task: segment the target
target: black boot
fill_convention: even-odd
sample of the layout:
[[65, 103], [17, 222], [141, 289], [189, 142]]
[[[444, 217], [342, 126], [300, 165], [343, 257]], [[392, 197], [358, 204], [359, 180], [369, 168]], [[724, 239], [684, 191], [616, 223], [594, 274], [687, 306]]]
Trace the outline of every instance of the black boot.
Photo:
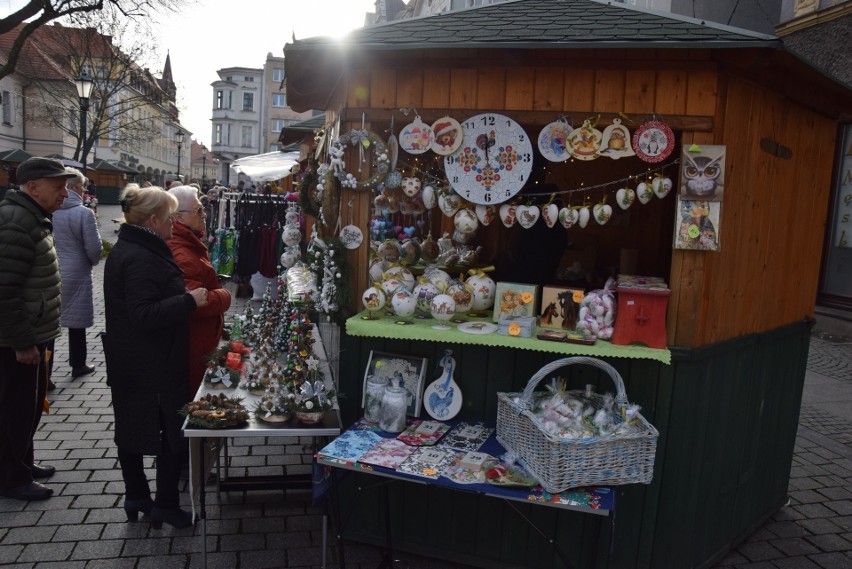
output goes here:
[[178, 507], [172, 508], [161, 508], [154, 506], [151, 512], [151, 521], [153, 529], [161, 529], [164, 522], [176, 528], [185, 528], [191, 526], [194, 522], [192, 513], [185, 511]]
[[132, 500], [125, 499], [124, 508], [129, 522], [134, 522], [138, 521], [138, 515], [140, 512], [150, 517], [154, 507], [153, 500], [149, 497], [147, 498]]

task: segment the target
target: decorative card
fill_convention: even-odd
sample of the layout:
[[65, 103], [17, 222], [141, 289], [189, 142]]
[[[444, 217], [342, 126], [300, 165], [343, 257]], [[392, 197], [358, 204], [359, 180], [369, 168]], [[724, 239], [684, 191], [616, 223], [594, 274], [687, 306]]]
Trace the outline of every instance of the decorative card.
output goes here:
[[398, 439], [383, 439], [382, 441], [361, 456], [359, 460], [360, 463], [375, 465], [384, 467], [395, 470], [407, 459], [415, 452], [416, 448], [408, 445]]
[[450, 448], [463, 451], [478, 451], [493, 432], [493, 428], [488, 427], [483, 423], [474, 423], [462, 422], [457, 425], [448, 433], [443, 438], [439, 443], [438, 448]]
[[430, 446], [435, 445], [446, 432], [450, 430], [450, 426], [438, 421], [425, 421], [415, 420], [396, 438], [409, 445], [416, 446]]
[[725, 165], [726, 145], [688, 145], [684, 144], [682, 149], [681, 160], [681, 185], [679, 194], [682, 200], [723, 201], [725, 181]]
[[348, 430], [342, 434], [329, 444], [318, 452], [318, 456], [324, 460], [346, 464], [352, 464], [358, 461], [362, 455], [383, 440], [381, 436], [371, 431], [361, 430]]
[[585, 295], [584, 289], [546, 286], [542, 290], [542, 296], [540, 316], [540, 327], [545, 328], [553, 328], [567, 330], [575, 330], [579, 312], [579, 305]]
[[407, 416], [420, 416], [425, 376], [427, 369], [427, 358], [392, 354], [375, 351], [371, 351], [364, 377], [362, 392], [362, 409], [365, 403], [367, 380], [371, 375], [379, 379], [384, 379], [391, 383], [401, 379], [401, 386], [406, 388]]
[[721, 201], [703, 201], [685, 200], [679, 198], [674, 231], [674, 249], [680, 249], [710, 251], [720, 251], [720, 233]]
[[458, 484], [474, 484], [486, 482], [486, 470], [492, 465], [498, 463], [498, 459], [486, 454], [480, 468], [471, 468], [471, 466], [465, 463], [465, 460], [470, 453], [466, 454], [457, 453], [452, 463], [443, 474], [447, 478]]
[[498, 322], [502, 319], [520, 316], [533, 317], [537, 317], [536, 305], [536, 301], [538, 294], [538, 285], [502, 282], [498, 282], [496, 286], [496, 292], [494, 308], [493, 321]]
[[413, 454], [396, 469], [400, 472], [432, 479], [437, 479], [452, 463], [458, 453], [450, 449], [444, 449], [432, 447], [418, 447]]

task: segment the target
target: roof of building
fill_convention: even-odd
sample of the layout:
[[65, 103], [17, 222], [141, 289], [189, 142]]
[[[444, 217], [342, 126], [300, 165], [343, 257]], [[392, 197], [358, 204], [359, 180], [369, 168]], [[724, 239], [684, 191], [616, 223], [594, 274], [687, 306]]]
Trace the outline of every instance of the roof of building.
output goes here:
[[663, 43], [668, 47], [702, 47], [767, 44], [780, 42], [777, 37], [665, 12], [637, 8], [601, 0], [512, 0], [507, 2], [386, 23], [358, 29], [341, 39], [316, 37], [299, 40], [287, 46], [288, 53], [336, 44], [342, 47], [358, 47], [364, 49], [403, 49], [529, 47], [538, 49], [550, 47], [610, 47], [647, 46]]

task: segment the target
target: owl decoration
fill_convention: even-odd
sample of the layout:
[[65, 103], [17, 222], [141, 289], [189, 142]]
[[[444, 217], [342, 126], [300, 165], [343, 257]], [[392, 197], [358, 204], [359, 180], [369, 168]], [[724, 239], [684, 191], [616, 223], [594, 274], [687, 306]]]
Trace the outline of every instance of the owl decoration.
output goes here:
[[[685, 151], [682, 157], [681, 198], [689, 200], [722, 201], [724, 186], [724, 152], [709, 154], [710, 147], [705, 146], [700, 153]], [[720, 147], [711, 147], [715, 149]]]

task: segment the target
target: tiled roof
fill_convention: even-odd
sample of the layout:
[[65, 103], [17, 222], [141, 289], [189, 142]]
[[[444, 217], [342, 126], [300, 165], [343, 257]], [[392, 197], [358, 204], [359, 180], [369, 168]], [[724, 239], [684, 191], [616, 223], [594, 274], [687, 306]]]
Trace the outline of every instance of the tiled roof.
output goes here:
[[578, 47], [730, 47], [774, 44], [780, 41], [776, 37], [664, 12], [640, 9], [604, 0], [516, 0], [426, 17], [404, 20], [358, 29], [341, 40], [324, 37], [306, 38], [286, 47], [295, 51], [323, 48], [333, 44], [371, 50], [439, 48]]

